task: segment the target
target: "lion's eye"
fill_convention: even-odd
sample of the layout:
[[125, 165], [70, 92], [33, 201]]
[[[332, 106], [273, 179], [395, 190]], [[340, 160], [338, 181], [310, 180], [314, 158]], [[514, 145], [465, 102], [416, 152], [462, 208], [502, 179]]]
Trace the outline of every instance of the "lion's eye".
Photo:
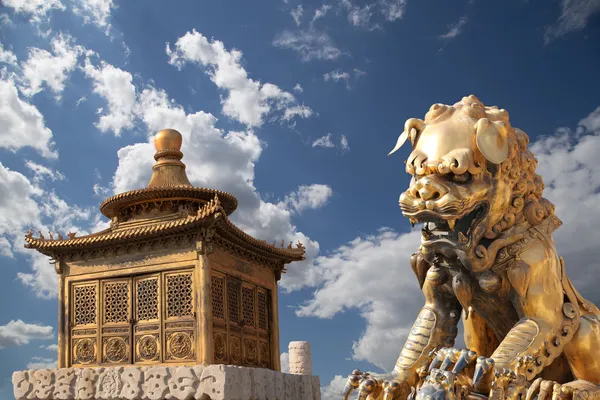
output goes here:
[[451, 174], [451, 180], [454, 182], [462, 184], [468, 183], [472, 178], [471, 174], [468, 172], [466, 172], [462, 174]]

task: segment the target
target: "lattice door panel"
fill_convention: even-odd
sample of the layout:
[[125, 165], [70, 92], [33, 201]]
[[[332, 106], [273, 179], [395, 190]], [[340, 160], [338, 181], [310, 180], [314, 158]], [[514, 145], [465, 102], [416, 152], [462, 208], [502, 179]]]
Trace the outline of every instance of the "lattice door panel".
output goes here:
[[213, 270], [211, 278], [211, 302], [213, 318], [214, 356], [214, 362], [219, 363], [268, 368], [272, 368], [270, 345], [270, 292], [266, 289], [239, 279]]
[[257, 288], [256, 294], [257, 314], [257, 325], [258, 347], [257, 351], [258, 355], [258, 366], [264, 368], [271, 368], [270, 335], [269, 337], [270, 309], [270, 304], [271, 300], [270, 295], [270, 291], [262, 288]]
[[71, 365], [76, 366], [85, 366], [98, 363], [98, 330], [99, 314], [98, 310], [99, 286], [98, 280], [84, 283], [74, 284], [71, 287], [70, 300], [71, 298], [70, 317], [70, 355]]
[[164, 322], [164, 362], [182, 362], [196, 359], [196, 316], [194, 292], [194, 277], [192, 269], [187, 271], [183, 271], [164, 273], [163, 278], [163, 284], [165, 293], [164, 300], [165, 319]]
[[102, 353], [101, 364], [125, 364], [131, 362], [131, 347], [132, 301], [131, 278], [119, 279], [108, 279], [100, 281], [102, 310], [101, 317], [101, 347]]
[[214, 362], [224, 364], [228, 363], [229, 357], [229, 346], [227, 334], [226, 307], [225, 294], [226, 286], [226, 276], [217, 272], [213, 272], [211, 279], [211, 303], [213, 323], [214, 353]]
[[149, 364], [156, 363], [161, 361], [161, 322], [162, 318], [161, 295], [161, 276], [159, 274], [134, 277], [134, 363], [141, 364]]
[[241, 321], [243, 341], [243, 364], [249, 366], [257, 366], [258, 362], [257, 345], [256, 296], [256, 286], [248, 283], [244, 283], [241, 288], [241, 310], [242, 317]]

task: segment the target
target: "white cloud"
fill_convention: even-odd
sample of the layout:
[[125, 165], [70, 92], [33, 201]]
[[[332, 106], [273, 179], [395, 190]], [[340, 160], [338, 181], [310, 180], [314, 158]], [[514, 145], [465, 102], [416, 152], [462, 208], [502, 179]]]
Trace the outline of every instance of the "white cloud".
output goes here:
[[27, 227], [39, 222], [40, 218], [40, 211], [37, 203], [33, 197], [42, 195], [42, 190], [36, 186], [32, 185], [24, 175], [16, 171], [12, 171], [0, 163], [0, 235], [20, 235]]
[[89, 78], [93, 80], [93, 92], [105, 99], [108, 104], [108, 112], [102, 112], [99, 120], [95, 125], [100, 131], [105, 132], [112, 131], [115, 136], [119, 136], [122, 130], [132, 128], [134, 124], [136, 99], [136, 89], [132, 82], [133, 78], [131, 73], [120, 69], [101, 61], [99, 66], [94, 66], [88, 56], [83, 67], [84, 74]]
[[544, 41], [547, 44], [556, 39], [572, 32], [583, 30], [592, 16], [600, 12], [600, 2], [596, 0], [562, 0], [561, 9], [561, 14], [558, 20], [552, 25], [548, 27], [544, 35]]
[[368, 4], [362, 7], [357, 6], [353, 4], [348, 0], [342, 0], [341, 4], [347, 8], [348, 16], [347, 15], [348, 20], [352, 25], [356, 27], [360, 27], [369, 30], [373, 30], [381, 28], [378, 24], [371, 24], [371, 19], [374, 13], [374, 4]]
[[[194, 30], [177, 39], [173, 50], [167, 42], [166, 51], [170, 58], [169, 63], [180, 68], [187, 63], [194, 63], [204, 67], [213, 82], [218, 87], [227, 91], [227, 96], [222, 100], [223, 114], [251, 127], [261, 126], [266, 115], [276, 110], [285, 112], [289, 108], [297, 106], [295, 98], [291, 93], [283, 91], [276, 85], [269, 83], [261, 83], [249, 78], [247, 72], [241, 65], [242, 53], [235, 49], [228, 51], [222, 42], [215, 40], [211, 42], [204, 36]], [[306, 113], [294, 114], [305, 118]]]
[[12, 78], [4, 76], [0, 77], [0, 126], [2, 126], [0, 133], [0, 146], [10, 150], [15, 151], [23, 147], [32, 147], [45, 157], [50, 158], [57, 158], [57, 152], [53, 150], [54, 144], [52, 140], [52, 131], [46, 127], [43, 116], [35, 106], [26, 102], [19, 98], [18, 90]]
[[448, 31], [445, 33], [440, 35], [439, 38], [445, 40], [450, 40], [455, 38], [462, 33], [462, 31], [465, 25], [468, 21], [468, 18], [465, 16], [460, 18], [458, 22], [455, 23], [448, 26]]
[[407, 0], [380, 0], [379, 3], [381, 8], [381, 12], [388, 21], [393, 22], [403, 17], [406, 6]]
[[0, 236], [0, 256], [2, 256], [10, 258], [14, 258], [14, 256], [12, 250], [12, 246], [8, 239], [6, 237]]
[[33, 357], [31, 363], [30, 361], [27, 365], [27, 370], [34, 369], [32, 370], [47, 369], [53, 369], [57, 368], [57, 360], [43, 357]]
[[273, 42], [274, 46], [286, 49], [290, 49], [296, 51], [299, 55], [301, 60], [305, 62], [313, 60], [334, 60], [342, 55], [342, 51], [338, 49], [332, 39], [326, 32], [321, 32], [313, 29], [294, 32], [286, 30], [279, 34]]
[[2, 2], [4, 6], [12, 8], [16, 14], [29, 14], [32, 22], [37, 24], [48, 20], [49, 14], [52, 10], [59, 10], [64, 11], [66, 8], [64, 4], [59, 0], [3, 0]]
[[73, 39], [67, 35], [61, 34], [51, 40], [52, 53], [46, 50], [37, 48], [30, 48], [27, 61], [21, 63], [21, 72], [19, 80], [19, 86], [21, 91], [25, 96], [30, 97], [40, 92], [44, 83], [59, 99], [64, 87], [68, 74], [75, 68], [78, 56], [84, 52], [83, 47], [73, 44]]
[[307, 106], [301, 105], [297, 105], [286, 108], [282, 117], [282, 121], [289, 121], [293, 119], [298, 116], [302, 118], [309, 118], [313, 113], [312, 109]]
[[26, 167], [34, 173], [34, 182], [40, 182], [46, 180], [44, 179], [48, 179], [51, 181], [64, 180], [65, 176], [60, 172], [49, 168], [40, 164], [35, 163], [35, 162], [28, 160], [25, 164]]
[[[290, 284], [291, 288], [316, 287], [311, 299], [301, 305], [297, 312], [298, 316], [314, 316], [322, 318], [329, 318], [355, 308], [366, 321], [366, 328], [353, 345], [353, 359], [369, 362], [385, 370], [390, 371], [414, 320], [423, 302], [423, 297], [409, 264], [409, 255], [417, 250], [420, 240], [419, 230], [408, 233], [399, 233], [389, 229], [382, 229], [376, 234], [358, 238], [339, 248], [329, 255], [318, 257], [311, 268], [304, 276]], [[580, 122], [576, 130], [561, 128], [553, 135], [535, 141], [531, 147], [539, 162], [538, 172], [543, 176], [546, 188], [543, 195], [556, 205], [556, 213], [565, 223], [554, 235], [559, 252], [565, 258], [568, 274], [579, 291], [591, 301], [600, 303], [595, 281], [591, 279], [600, 267], [597, 255], [597, 244], [600, 240], [600, 234], [596, 228], [600, 223], [600, 166], [597, 162], [597, 155], [600, 151], [600, 107]], [[378, 266], [377, 274], [373, 274], [373, 264]]]
[[347, 10], [347, 19], [353, 26], [371, 31], [381, 29], [381, 25], [377, 22], [372, 22], [376, 15], [381, 15], [389, 22], [393, 22], [403, 17], [406, 6], [407, 0], [377, 0], [372, 3], [361, 6], [357, 6], [350, 0], [340, 0], [340, 5]]
[[54, 336], [52, 327], [36, 324], [30, 324], [26, 323], [21, 320], [12, 320], [5, 325], [0, 326], [0, 349], [13, 346], [19, 346], [28, 344], [32, 340], [43, 340], [52, 339]]
[[312, 20], [313, 23], [317, 20], [321, 18], [324, 18], [329, 10], [331, 9], [331, 5], [325, 4], [320, 7], [316, 9]]
[[300, 4], [295, 8], [290, 11], [290, 14], [294, 20], [297, 26], [300, 26], [303, 13], [303, 8], [301, 4]]
[[312, 146], [313, 147], [334, 148], [335, 146], [331, 139], [333, 134], [329, 133], [328, 134], [313, 141]]
[[296, 84], [293, 89], [294, 91], [298, 93], [302, 93], [304, 91], [302, 87], [299, 83], [296, 83]]
[[1, 42], [0, 45], [0, 63], [8, 64], [13, 66], [17, 64], [17, 58], [15, 54], [10, 50], [5, 50]]
[[109, 33], [111, 26], [109, 21], [112, 9], [116, 7], [113, 0], [76, 0], [74, 4], [73, 12], [83, 18], [85, 24], [91, 23], [104, 30], [107, 35]]
[[281, 372], [284, 373], [289, 373], [289, 353], [285, 352], [280, 354], [280, 362]]
[[297, 213], [301, 212], [305, 209], [314, 209], [319, 208], [326, 204], [326, 203], [333, 193], [330, 186], [321, 184], [314, 184], [310, 185], [303, 185], [296, 189], [298, 190], [287, 195], [281, 205]]
[[355, 67], [352, 72], [348, 72], [338, 69], [325, 73], [323, 76], [325, 82], [329, 82], [329, 81], [337, 83], [343, 82], [345, 84], [346, 88], [350, 90], [351, 88], [350, 82], [353, 77], [355, 80], [367, 74], [366, 72], [361, 70]]
[[0, 25], [4, 25], [11, 26], [12, 24], [12, 22], [8, 14], [4, 13], [1, 13], [3, 14], [0, 14]]
[[354, 68], [354, 73], [356, 77], [360, 77], [365, 76], [368, 74], [365, 71], [361, 70], [358, 68]]
[[345, 385], [347, 381], [347, 377], [339, 375], [336, 375], [330, 382], [327, 386], [321, 386], [321, 400], [339, 400], [342, 396], [343, 390]]
[[55, 352], [58, 351], [58, 345], [56, 344], [49, 344], [51, 345], [41, 346], [39, 347], [42, 348], [46, 350]]
[[349, 151], [350, 149], [347, 137], [344, 135], [342, 135], [340, 141], [340, 146], [343, 151]]
[[317, 139], [312, 142], [312, 147], [333, 148], [339, 147], [343, 152], [349, 151], [350, 149], [347, 137], [345, 135], [341, 135], [339, 146], [336, 146], [332, 139], [333, 135], [329, 132], [328, 134]]
[[323, 77], [326, 82], [331, 80], [332, 81], [336, 82], [343, 81], [347, 82], [350, 78], [350, 74], [348, 72], [344, 72], [338, 69], [324, 74]]

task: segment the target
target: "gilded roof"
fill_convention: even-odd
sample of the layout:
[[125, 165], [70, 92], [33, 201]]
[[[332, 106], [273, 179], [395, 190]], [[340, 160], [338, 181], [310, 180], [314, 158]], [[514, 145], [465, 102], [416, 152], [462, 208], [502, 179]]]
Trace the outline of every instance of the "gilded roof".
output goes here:
[[[216, 234], [224, 240], [267, 258], [287, 263], [304, 259], [304, 248], [300, 242], [295, 249], [291, 244], [286, 248], [270, 245], [247, 234], [233, 224], [227, 217], [237, 208], [237, 199], [229, 193], [213, 189], [193, 187], [185, 174], [185, 165], [180, 161], [183, 155], [180, 151], [182, 140], [180, 133], [169, 128], [157, 133], [154, 138], [156, 163], [153, 167], [153, 173], [147, 188], [125, 192], [109, 197], [100, 206], [101, 212], [112, 220], [110, 228], [93, 234], [80, 237], [70, 233], [67, 240], [61, 236], [55, 241], [51, 234], [49, 240], [42, 237], [34, 238], [31, 231], [27, 234], [25, 247], [35, 249], [49, 256], [150, 239], [187, 231], [199, 231], [203, 228], [215, 228]], [[165, 203], [175, 207], [170, 210], [162, 210]], [[158, 213], [151, 214], [149, 210], [158, 208]], [[148, 211], [140, 216], [134, 212]]]
[[214, 227], [218, 235], [229, 241], [234, 242], [256, 252], [260, 252], [268, 257], [278, 258], [285, 262], [299, 261], [304, 259], [304, 246], [298, 242], [297, 247], [292, 248], [291, 244], [286, 248], [273, 246], [263, 240], [259, 240], [244, 232], [231, 222], [220, 202], [219, 197], [215, 196], [213, 200], [208, 203], [195, 214], [182, 218], [124, 229], [117, 226], [89, 235], [78, 237], [71, 235], [69, 239], [55, 239], [34, 238], [31, 231], [25, 236], [26, 248], [36, 249], [44, 254], [51, 255], [74, 251], [108, 246], [112, 244], [157, 237], [185, 231]]
[[163, 200], [176, 199], [186, 199], [192, 201], [196, 200], [204, 203], [212, 200], [216, 194], [218, 195], [224, 211], [227, 215], [231, 214], [237, 207], [238, 203], [236, 198], [232, 194], [222, 191], [214, 189], [196, 187], [185, 185], [176, 185], [167, 187], [154, 187], [135, 190], [118, 194], [108, 198], [101, 203], [100, 210], [109, 219], [117, 216], [120, 210], [129, 205], [159, 199]]

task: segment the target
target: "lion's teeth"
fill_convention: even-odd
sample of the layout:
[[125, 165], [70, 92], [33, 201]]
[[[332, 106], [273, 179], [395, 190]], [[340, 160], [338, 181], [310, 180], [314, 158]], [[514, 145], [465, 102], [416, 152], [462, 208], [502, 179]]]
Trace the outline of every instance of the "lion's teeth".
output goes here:
[[452, 220], [448, 220], [447, 222], [449, 226], [450, 230], [454, 231], [456, 224], [456, 220], [454, 219], [450, 219]]
[[412, 227], [414, 227], [417, 222], [417, 220], [413, 218], [410, 218], [410, 222]]

